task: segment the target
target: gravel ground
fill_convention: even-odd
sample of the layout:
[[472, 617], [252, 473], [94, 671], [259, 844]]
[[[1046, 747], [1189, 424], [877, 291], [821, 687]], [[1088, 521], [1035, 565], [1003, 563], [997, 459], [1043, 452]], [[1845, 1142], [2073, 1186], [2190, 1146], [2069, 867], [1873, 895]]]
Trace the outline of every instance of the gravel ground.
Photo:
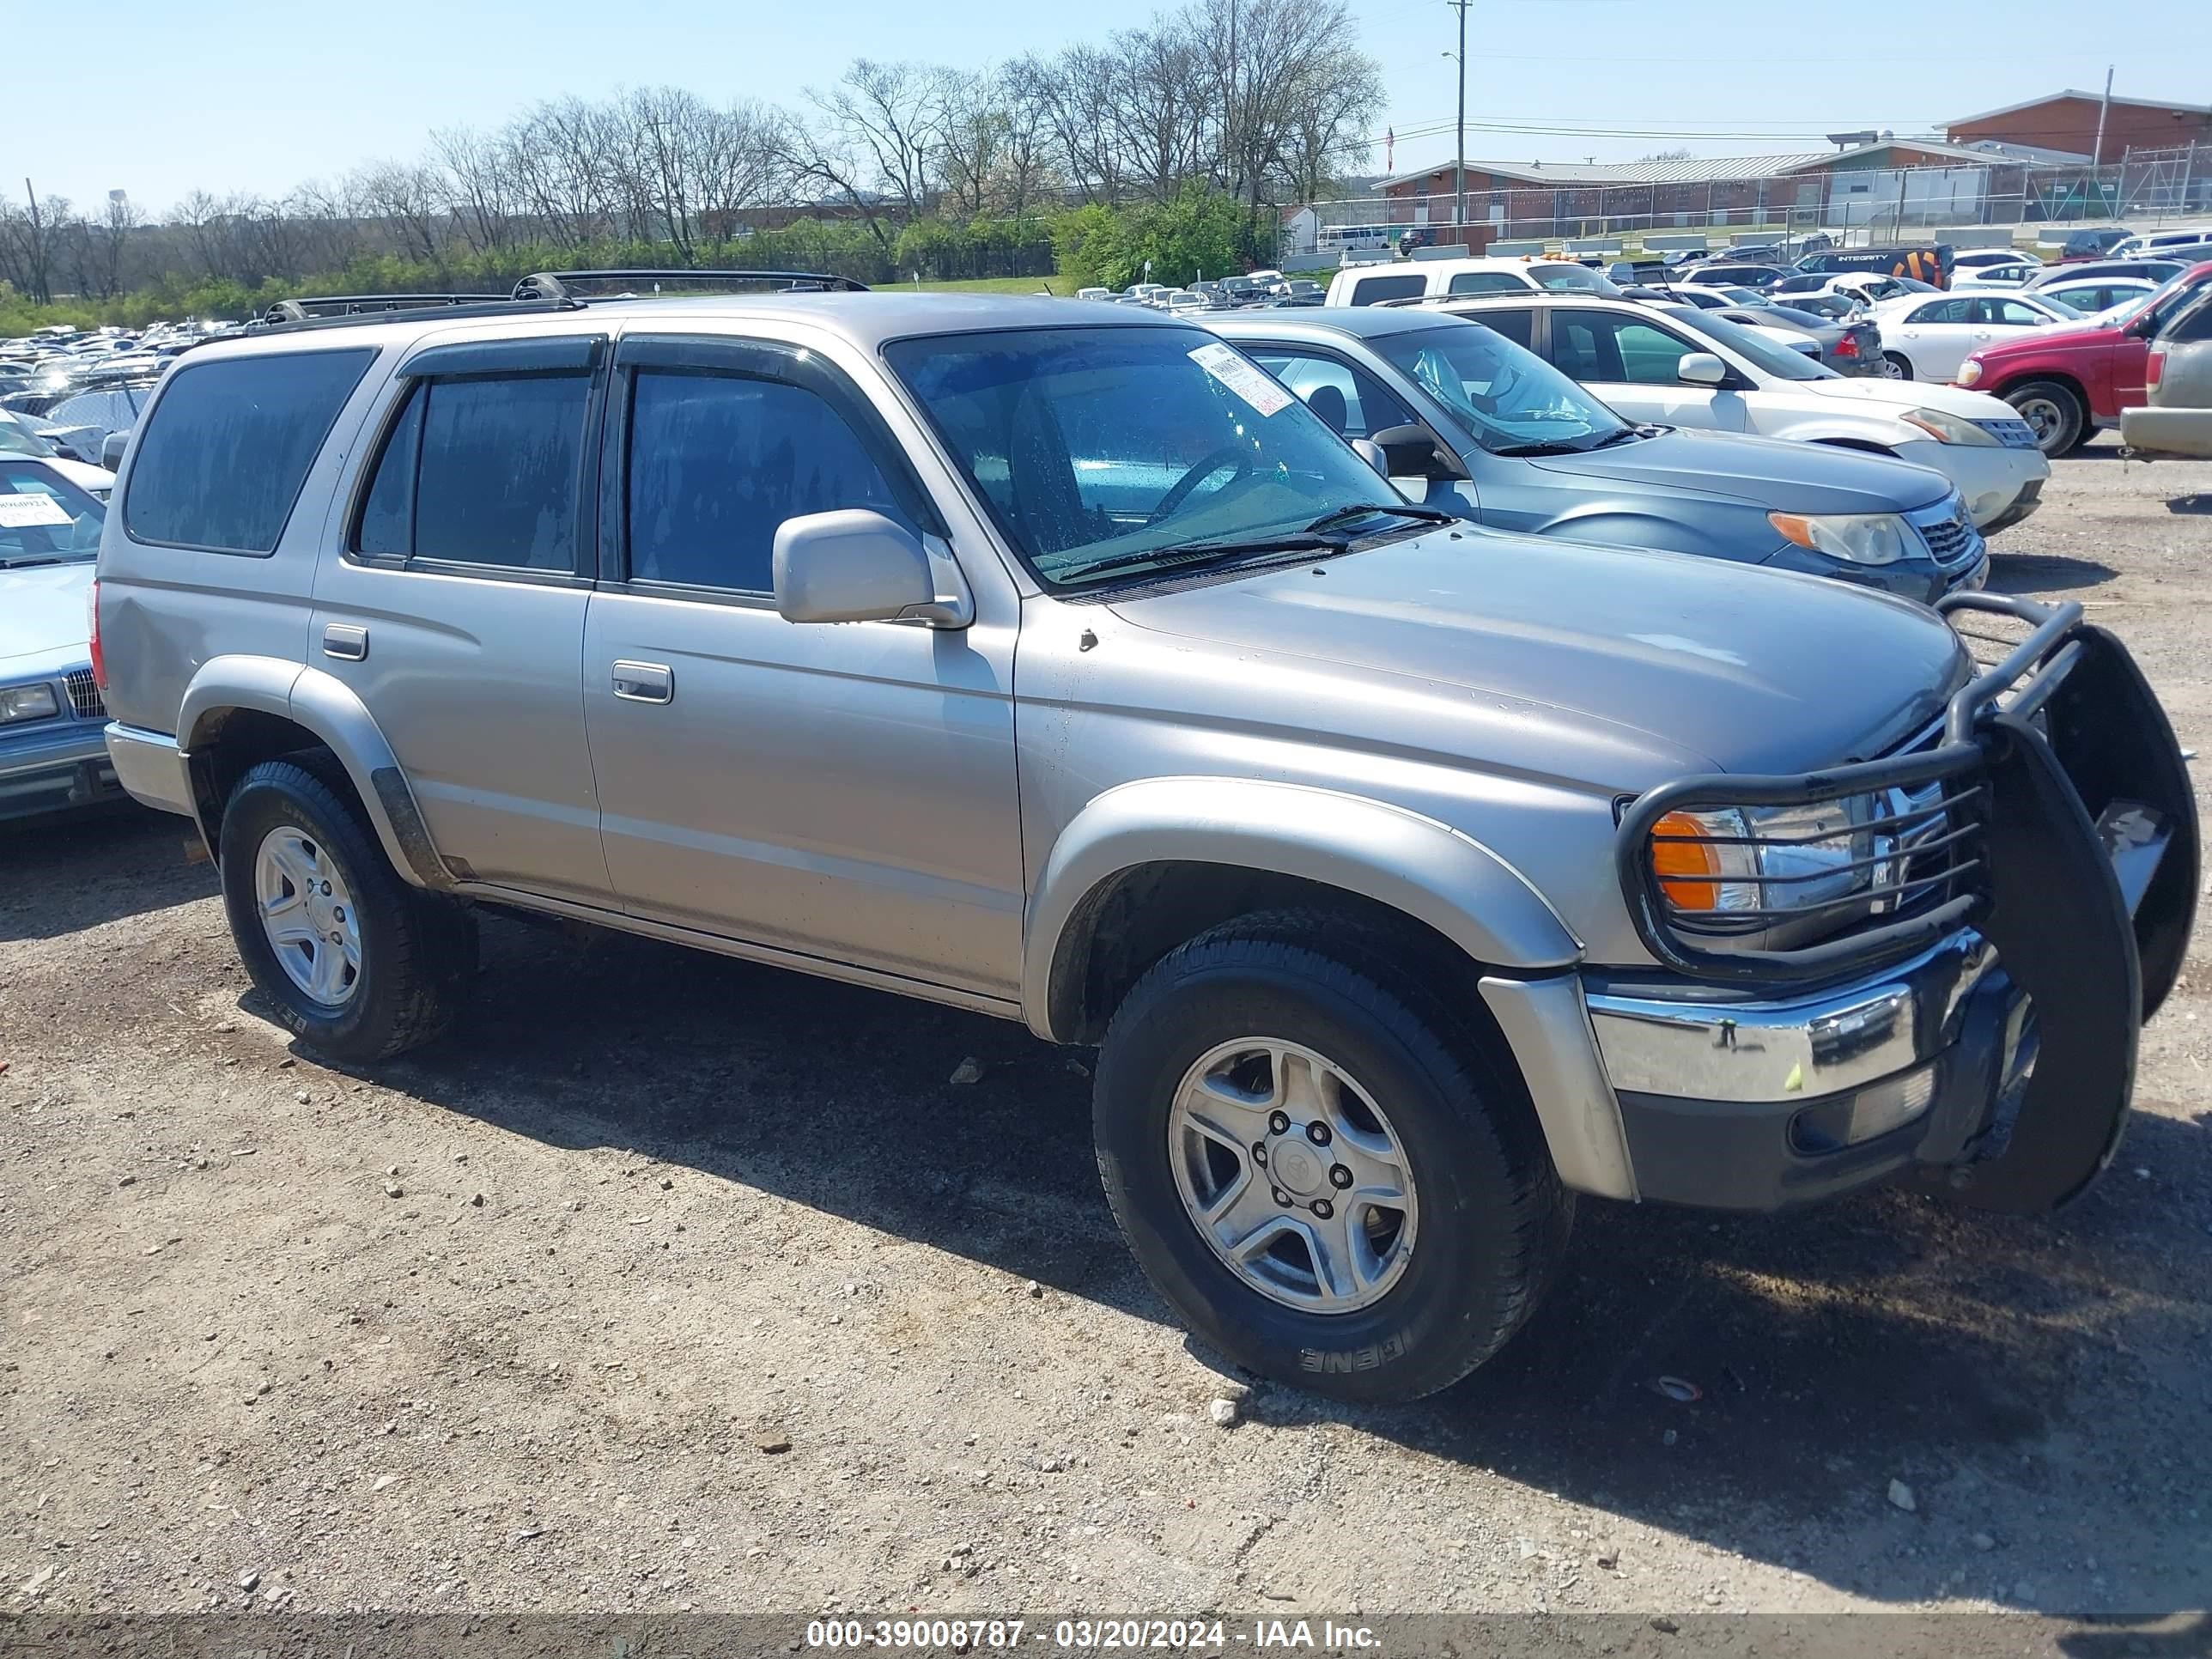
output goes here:
[[[2034, 1224], [1977, 1218], [1889, 1192], [1784, 1217], [1740, 1219], [1588, 1202], [1559, 1286], [1504, 1356], [1455, 1390], [1413, 1409], [1364, 1412], [1224, 1375], [1170, 1322], [1117, 1241], [1091, 1164], [1084, 1060], [1006, 1024], [613, 935], [488, 920], [482, 1000], [462, 1038], [358, 1077], [294, 1053], [259, 1012], [229, 943], [210, 868], [185, 856], [181, 822], [134, 813], [0, 836], [0, 1599], [51, 1617], [225, 1607], [782, 1611], [1603, 1611], [1644, 1614], [1966, 1607], [2174, 1613], [2212, 1602], [2212, 1134], [2205, 928], [2184, 988], [2145, 1037], [2134, 1126], [2112, 1174], [2063, 1218]], [[2057, 468], [2043, 514], [2000, 539], [1996, 586], [2080, 599], [2131, 643], [2190, 745], [2212, 737], [2212, 521], [2168, 499], [2212, 489], [2212, 465], [2124, 463], [2106, 442]], [[1650, 1386], [1662, 1374], [1695, 1382], [1703, 1398], [1678, 1404]], [[2165, 1623], [2195, 1653], [2212, 1624]]]

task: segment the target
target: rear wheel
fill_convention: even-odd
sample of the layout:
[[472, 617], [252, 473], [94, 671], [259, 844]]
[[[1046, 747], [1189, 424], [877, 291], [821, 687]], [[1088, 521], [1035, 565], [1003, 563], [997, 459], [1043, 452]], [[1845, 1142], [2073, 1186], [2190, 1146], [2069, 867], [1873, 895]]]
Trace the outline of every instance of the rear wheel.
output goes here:
[[2081, 447], [2087, 436], [2087, 413], [2078, 394], [2061, 382], [2041, 380], [2026, 383], [2006, 392], [2005, 398], [2033, 430], [2042, 453], [2053, 457], [2066, 455]]
[[1909, 381], [1914, 378], [1911, 362], [1901, 354], [1893, 351], [1884, 353], [1885, 374], [1887, 378]]
[[222, 879], [228, 920], [241, 957], [280, 1023], [310, 1047], [338, 1060], [371, 1062], [441, 1036], [458, 1015], [476, 972], [477, 939], [473, 918], [457, 901], [410, 887], [397, 875], [357, 805], [310, 764], [289, 760], [265, 762], [247, 770], [231, 794], [221, 825]]
[[1123, 1000], [1102, 1047], [1094, 1104], [1099, 1163], [1109, 1200], [1147, 1276], [1195, 1333], [1250, 1370], [1347, 1400], [1396, 1402], [1446, 1388], [1497, 1352], [1532, 1311], [1561, 1256], [1572, 1214], [1527, 1102], [1488, 1038], [1459, 1023], [1382, 949], [1317, 915], [1286, 913], [1235, 921], [1182, 945], [1150, 969]]

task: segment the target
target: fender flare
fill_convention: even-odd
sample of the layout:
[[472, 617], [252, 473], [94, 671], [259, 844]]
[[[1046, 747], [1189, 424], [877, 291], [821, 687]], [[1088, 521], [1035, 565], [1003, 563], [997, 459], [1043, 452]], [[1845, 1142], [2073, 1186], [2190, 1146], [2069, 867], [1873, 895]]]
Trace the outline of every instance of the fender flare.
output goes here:
[[1309, 785], [1254, 779], [1186, 776], [1146, 779], [1109, 789], [1089, 802], [1060, 833], [1035, 888], [1025, 923], [1021, 1000], [1026, 1020], [1038, 1035], [1056, 1042], [1055, 994], [1066, 970], [1064, 947], [1091, 896], [1121, 872], [1147, 863], [1214, 863], [1302, 878], [1358, 894], [1422, 921], [1457, 945], [1474, 963], [1508, 972], [1556, 973], [1579, 962], [1583, 947], [1528, 878], [1490, 848], [1447, 824], [1395, 805]]
[[413, 884], [446, 890], [454, 884], [428, 836], [427, 826], [393, 751], [369, 711], [350, 688], [325, 671], [276, 658], [239, 654], [213, 657], [198, 671], [185, 690], [179, 717], [179, 750], [186, 762], [207, 740], [220, 716], [229, 709], [251, 709], [285, 719], [307, 730], [329, 748], [347, 773], [387, 856], [400, 876]]

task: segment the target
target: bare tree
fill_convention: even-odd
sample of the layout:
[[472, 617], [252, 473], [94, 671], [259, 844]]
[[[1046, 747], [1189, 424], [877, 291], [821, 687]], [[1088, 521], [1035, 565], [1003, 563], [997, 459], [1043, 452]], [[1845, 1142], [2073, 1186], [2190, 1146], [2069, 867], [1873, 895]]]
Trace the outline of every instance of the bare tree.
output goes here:
[[53, 270], [61, 251], [58, 227], [69, 218], [67, 198], [55, 198], [41, 203], [31, 179], [24, 179], [25, 205], [19, 208], [10, 202], [0, 206], [0, 274], [36, 303], [52, 303]]
[[434, 262], [438, 253], [437, 228], [443, 214], [444, 193], [437, 171], [426, 164], [386, 161], [370, 165], [354, 175], [353, 191], [364, 213], [386, 223], [398, 252], [405, 258]]
[[859, 211], [887, 247], [884, 207], [902, 221], [927, 212], [943, 142], [945, 91], [943, 71], [910, 63], [882, 64], [860, 58], [836, 84], [822, 92], [809, 88], [806, 96], [821, 119], [818, 131], [795, 122], [786, 123], [784, 144], [795, 174], [808, 185], [838, 198]]

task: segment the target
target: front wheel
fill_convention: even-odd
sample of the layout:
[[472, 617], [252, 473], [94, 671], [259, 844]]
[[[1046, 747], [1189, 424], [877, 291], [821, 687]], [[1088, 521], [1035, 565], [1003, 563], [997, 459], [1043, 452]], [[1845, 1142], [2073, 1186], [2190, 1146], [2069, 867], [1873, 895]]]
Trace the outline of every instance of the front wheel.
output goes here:
[[2004, 397], [2034, 433], [2039, 450], [2047, 457], [2057, 458], [2070, 453], [2086, 441], [2088, 415], [2080, 397], [2069, 387], [2056, 381], [2032, 381], [2008, 391]]
[[315, 765], [286, 760], [256, 764], [239, 781], [226, 806], [220, 830], [222, 883], [229, 922], [242, 959], [282, 1024], [310, 1047], [336, 1059], [356, 1062], [379, 1060], [430, 1040], [449, 1028], [476, 974], [477, 939], [473, 918], [456, 900], [410, 888], [398, 876], [360, 811]]
[[1115, 1015], [1101, 1050], [1093, 1108], [1101, 1175], [1114, 1212], [1149, 1279], [1196, 1334], [1249, 1370], [1349, 1401], [1402, 1402], [1450, 1385], [1498, 1352], [1531, 1313], [1563, 1253], [1572, 1208], [1508, 1063], [1380, 951], [1320, 917], [1286, 914], [1230, 922], [1178, 948], [1142, 976]]

